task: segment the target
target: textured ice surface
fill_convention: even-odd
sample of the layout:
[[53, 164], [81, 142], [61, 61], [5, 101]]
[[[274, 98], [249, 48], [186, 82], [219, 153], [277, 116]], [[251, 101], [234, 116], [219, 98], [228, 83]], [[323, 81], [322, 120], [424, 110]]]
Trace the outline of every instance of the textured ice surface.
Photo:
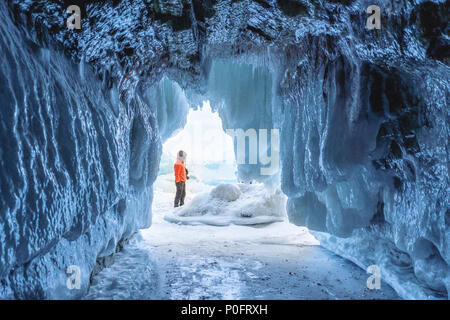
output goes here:
[[[280, 103], [273, 98], [267, 99], [268, 107], [261, 109], [255, 106], [249, 108], [256, 111], [257, 117], [248, 109], [254, 96], [260, 97], [274, 90], [270, 83], [258, 86], [257, 68], [238, 62], [221, 62], [212, 66], [210, 77], [219, 83], [213, 95], [226, 125], [233, 128], [257, 126], [264, 126], [260, 121], [270, 117], [273, 126], [281, 128], [282, 191], [288, 196], [287, 211], [291, 222], [336, 235], [335, 242], [354, 243], [354, 250], [347, 249], [346, 256], [353, 252], [355, 261], [370, 261], [385, 265], [386, 275], [406, 298], [422, 297], [446, 297], [450, 279], [448, 258], [449, 242], [448, 170], [444, 146], [448, 145], [448, 97], [449, 89], [448, 72], [436, 65], [436, 71], [444, 78], [432, 78], [423, 67], [407, 72], [393, 68], [385, 69], [356, 63], [342, 56], [331, 62], [314, 60], [322, 49], [312, 45], [302, 58], [310, 60], [297, 66], [294, 76], [284, 78], [284, 100]], [[360, 242], [381, 237], [408, 257], [410, 265], [398, 271], [393, 264], [383, 263], [385, 259], [397, 259], [391, 250], [382, 250], [374, 257], [369, 257], [370, 253], [359, 249]], [[239, 167], [240, 178], [259, 178], [254, 165], [249, 171]], [[407, 277], [418, 280], [415, 286], [406, 286], [402, 291], [398, 284]], [[234, 78], [243, 79], [247, 77], [253, 80], [227, 90]], [[271, 75], [266, 68], [267, 78], [276, 77], [276, 72]], [[340, 253], [339, 246], [328, 246]], [[435, 161], [429, 166], [431, 156]]]
[[[149, 227], [151, 220], [152, 183], [156, 176], [161, 146], [154, 114], [148, 105], [136, 98], [120, 98], [116, 88], [104, 88], [87, 65], [75, 64], [61, 53], [38, 45], [30, 40], [27, 33], [14, 25], [3, 1], [0, 5], [0, 65], [0, 164], [0, 298], [74, 298], [82, 296], [87, 289], [92, 271], [103, 263], [103, 258], [114, 253], [119, 243], [141, 228]], [[71, 264], [80, 267], [81, 289], [69, 290], [66, 285], [67, 277], [66, 270]]]
[[[300, 68], [301, 85], [294, 90], [301, 99], [286, 103], [287, 113], [291, 115], [285, 118], [282, 133], [282, 189], [289, 197], [287, 208], [291, 221], [318, 231], [326, 232], [336, 235], [335, 242], [347, 243], [346, 257], [353, 253], [354, 260], [367, 261], [388, 266], [384, 261], [388, 259], [396, 260], [396, 250], [408, 256], [409, 263], [399, 272], [404, 276], [416, 277], [423, 288], [432, 288], [436, 297], [447, 297], [449, 283], [449, 187], [446, 149], [448, 145], [448, 94], [449, 90], [448, 71], [444, 71], [440, 65], [435, 65], [435, 71], [439, 76], [429, 74], [425, 68], [407, 67], [408, 72], [393, 68], [375, 68], [365, 64], [357, 64], [342, 57], [329, 64], [312, 66], [308, 64]], [[372, 257], [369, 251], [359, 250], [360, 243], [379, 238], [396, 247], [395, 251], [387, 249]], [[402, 296], [410, 298], [429, 296], [434, 296], [416, 287]]]
[[[272, 119], [272, 108], [274, 108], [275, 97], [274, 92], [273, 77], [267, 68], [257, 66], [244, 63], [235, 63], [231, 61], [218, 60], [213, 62], [209, 73], [207, 97], [211, 100], [211, 104], [217, 109], [222, 119], [224, 130], [229, 129], [255, 130], [258, 134], [260, 129], [274, 129], [274, 125]], [[275, 178], [274, 177], [261, 175], [260, 170], [261, 164], [249, 164], [249, 147], [245, 149], [246, 155], [246, 164], [238, 164], [238, 177], [240, 181], [267, 181]], [[270, 143], [268, 143], [268, 150], [261, 150], [259, 143], [257, 153], [259, 159], [259, 153], [267, 154], [270, 150]], [[237, 145], [235, 140], [235, 153]]]
[[[334, 236], [335, 250], [366, 267], [368, 262], [389, 268], [393, 265], [383, 261], [402, 256], [402, 274], [416, 282], [403, 288], [400, 280], [383, 274], [404, 297], [449, 297], [450, 236], [448, 142], [449, 107], [448, 7], [445, 1], [378, 1], [383, 10], [381, 31], [370, 31], [365, 28], [367, 0], [303, 2], [286, 11], [286, 1], [223, 0], [187, 3], [180, 12], [179, 1], [159, 0], [156, 7], [143, 0], [90, 2], [85, 8], [82, 31], [74, 32], [66, 28], [63, 4], [55, 1], [12, 1], [8, 2], [11, 12], [1, 3], [1, 104], [1, 217], [0, 268], [2, 296], [49, 296], [51, 284], [62, 283], [63, 256], [75, 258], [91, 272], [98, 246], [88, 243], [97, 239], [111, 253], [117, 240], [148, 221], [151, 186], [160, 153], [158, 122], [167, 137], [171, 130], [182, 125], [182, 119], [157, 121], [157, 99], [147, 91], [165, 76], [185, 90], [190, 106], [211, 98], [213, 108], [218, 109], [226, 128], [265, 126], [281, 128], [281, 183], [283, 192], [288, 196], [287, 211], [290, 221]], [[376, 256], [358, 248], [357, 244], [376, 241], [396, 250], [380, 249]], [[255, 180], [256, 167], [240, 166], [240, 179]], [[185, 103], [176, 84], [171, 90], [178, 107]], [[104, 223], [105, 211], [118, 219], [118, 223]], [[78, 64], [74, 64], [53, 49], [59, 47]], [[138, 204], [145, 209], [141, 212], [130, 212]], [[99, 81], [89, 77], [91, 66]], [[99, 230], [87, 233], [88, 226]], [[23, 276], [30, 271], [29, 283]]]
[[[445, 291], [446, 271], [446, 267], [445, 263], [437, 263], [433, 261], [436, 257], [436, 253], [431, 248], [426, 248], [423, 253], [424, 258], [412, 262], [409, 255], [397, 249], [393, 243], [385, 239], [381, 230], [360, 230], [353, 231], [353, 236], [341, 239], [327, 233], [310, 231], [319, 241], [322, 246], [352, 261], [357, 265], [366, 270], [368, 266], [375, 265], [380, 268], [381, 278], [388, 283], [399, 295], [405, 299], [434, 299], [439, 298], [444, 299], [448, 298], [441, 293]], [[430, 283], [430, 288], [424, 287], [423, 282]], [[414, 273], [411, 271], [414, 266]]]
[[164, 141], [170, 137], [173, 133], [185, 125], [189, 107], [188, 102], [183, 91], [177, 83], [163, 77], [157, 84], [153, 86], [145, 92], [144, 97], [148, 104], [154, 107], [156, 111], [156, 117], [158, 121], [158, 127], [161, 140]]
[[286, 200], [284, 194], [278, 189], [270, 190], [262, 184], [232, 184], [222, 183], [215, 187], [210, 191], [197, 195], [183, 206], [174, 209], [165, 215], [165, 219], [170, 222], [186, 224], [198, 224], [200, 223], [221, 226], [232, 224], [241, 225], [250, 225], [283, 221], [285, 217], [285, 204]]

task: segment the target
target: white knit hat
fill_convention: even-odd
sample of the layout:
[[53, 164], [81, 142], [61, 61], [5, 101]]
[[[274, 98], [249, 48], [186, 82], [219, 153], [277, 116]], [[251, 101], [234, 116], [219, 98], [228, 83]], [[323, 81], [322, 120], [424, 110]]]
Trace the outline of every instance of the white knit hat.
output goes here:
[[177, 159], [180, 160], [184, 162], [186, 158], [187, 154], [185, 151], [181, 150], [177, 153]]

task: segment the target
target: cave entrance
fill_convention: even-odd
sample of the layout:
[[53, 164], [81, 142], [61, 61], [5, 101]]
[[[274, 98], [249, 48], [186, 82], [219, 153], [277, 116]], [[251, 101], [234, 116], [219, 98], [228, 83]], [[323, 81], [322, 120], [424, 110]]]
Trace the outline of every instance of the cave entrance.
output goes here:
[[[323, 249], [307, 228], [290, 223], [286, 214], [286, 196], [281, 190], [280, 176], [283, 145], [273, 144], [271, 132], [280, 127], [280, 104], [277, 100], [276, 81], [271, 71], [264, 67], [233, 61], [213, 61], [204, 93], [202, 107], [190, 108], [199, 97], [183, 90], [176, 82], [165, 78], [149, 92], [148, 100], [155, 106], [161, 140], [164, 142], [158, 176], [153, 186], [152, 225], [139, 231], [143, 241], [123, 255], [123, 261], [114, 263], [121, 272], [127, 265], [148, 270], [133, 277], [132, 283], [144, 273], [152, 290], [145, 293], [145, 299], [324, 299], [377, 297], [376, 293], [367, 294], [364, 279], [365, 271]], [[186, 166], [191, 178], [187, 182], [187, 197], [183, 206], [174, 208], [175, 186], [173, 168], [177, 152], [181, 149], [187, 152]], [[279, 154], [280, 164], [274, 174], [265, 174], [263, 168], [271, 165], [272, 161], [262, 161], [261, 153], [277, 163], [274, 155]], [[229, 131], [246, 133], [244, 153], [238, 153], [238, 137], [226, 135]], [[101, 284], [106, 282], [101, 277], [95, 281], [101, 285], [91, 287], [92, 292], [114, 294], [114, 290], [105, 290]], [[127, 278], [125, 286], [116, 286], [123, 298], [122, 287], [143, 288], [138, 285], [129, 286]], [[390, 297], [385, 290], [382, 297]]]
[[[201, 223], [211, 225], [259, 225], [282, 221], [289, 224], [286, 214], [286, 197], [281, 190], [280, 177], [280, 142], [279, 131], [272, 118], [276, 116], [272, 111], [278, 103], [277, 99], [274, 76], [270, 70], [257, 64], [227, 60], [215, 60], [211, 63], [204, 98], [211, 98], [192, 109], [191, 96], [174, 81], [164, 77], [150, 95], [156, 99], [158, 121], [163, 143], [163, 147], [158, 177], [153, 185], [154, 197], [152, 208], [153, 220], [169, 215], [172, 222], [183, 223]], [[174, 165], [179, 149], [187, 152], [186, 167], [189, 171], [190, 179], [186, 183], [186, 200], [183, 208], [173, 208], [176, 187], [174, 181]], [[200, 192], [209, 194], [196, 197]]]
[[[155, 222], [163, 216], [166, 221], [184, 224], [201, 224], [219, 226], [238, 225], [253, 226], [287, 221], [286, 214], [286, 197], [281, 190], [279, 183], [269, 183], [260, 172], [265, 172], [258, 160], [264, 159], [263, 154], [271, 160], [276, 153], [268, 151], [275, 139], [268, 129], [258, 130], [252, 128], [224, 129], [225, 106], [221, 106], [222, 113], [212, 109], [209, 101], [203, 101], [202, 105], [187, 109], [184, 127], [174, 129], [163, 145], [158, 177], [154, 184], [153, 217]], [[185, 163], [189, 178], [184, 185], [186, 197], [182, 206], [174, 208], [174, 202], [177, 189], [174, 179], [174, 166], [179, 150], [183, 150], [188, 154]], [[274, 176], [269, 176], [275, 182]], [[178, 110], [183, 110], [182, 105]]]
[[204, 101], [202, 105], [189, 109], [186, 120], [185, 126], [175, 131], [163, 144], [162, 152], [158, 177], [154, 184], [154, 192], [161, 195], [156, 201], [163, 201], [172, 205], [176, 189], [174, 182], [174, 164], [177, 158], [177, 154], [180, 149], [187, 153], [187, 158], [185, 162], [185, 166], [189, 171], [189, 179], [186, 183], [186, 190], [187, 192], [186, 201], [191, 200], [195, 194], [207, 192], [213, 187], [221, 183], [237, 183], [236, 175], [237, 169], [233, 147], [233, 139], [225, 133], [222, 126], [222, 122], [217, 112], [212, 111], [209, 101]]

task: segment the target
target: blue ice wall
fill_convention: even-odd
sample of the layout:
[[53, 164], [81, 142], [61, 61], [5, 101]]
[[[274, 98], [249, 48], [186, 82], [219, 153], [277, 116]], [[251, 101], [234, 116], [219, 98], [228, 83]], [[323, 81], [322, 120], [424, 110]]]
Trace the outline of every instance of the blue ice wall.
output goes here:
[[186, 124], [186, 120], [189, 109], [189, 103], [182, 88], [175, 82], [164, 76], [160, 81], [146, 90], [144, 95], [145, 102], [155, 110], [160, 135], [162, 142], [169, 138], [175, 131], [181, 128]]
[[[217, 5], [221, 18], [213, 28], [208, 39], [211, 44], [210, 56], [225, 56], [214, 45], [222, 46], [233, 41], [232, 53], [236, 47], [245, 53], [225, 63], [212, 64], [210, 74], [210, 93], [224, 104], [221, 115], [228, 127], [238, 127], [252, 121], [251, 125], [260, 125], [269, 115], [273, 127], [281, 129], [281, 187], [288, 198], [287, 209], [290, 222], [312, 229], [324, 246], [353, 261], [364, 269], [373, 264], [379, 266], [383, 278], [404, 298], [448, 298], [450, 290], [450, 193], [448, 157], [449, 98], [450, 88], [448, 50], [446, 11], [444, 2], [377, 2], [383, 11], [382, 30], [373, 32], [365, 29], [367, 1], [354, 1], [351, 5], [322, 2], [328, 11], [324, 20], [306, 11], [315, 11], [309, 2], [304, 2], [304, 11], [294, 18], [278, 23], [281, 18], [275, 6], [264, 9], [250, 1], [228, 7]], [[254, 37], [236, 33], [235, 26], [255, 30], [261, 37]], [[264, 37], [266, 46], [255, 56], [249, 43], [258, 43]], [[267, 85], [253, 70], [268, 71], [267, 79], [271, 79], [273, 87]], [[283, 34], [294, 24], [295, 41]], [[274, 95], [269, 104], [260, 99], [268, 94]], [[239, 12], [239, 5], [250, 7]]]
[[298, 53], [305, 62], [286, 72], [282, 82], [284, 89], [282, 131], [281, 137], [282, 187], [288, 197], [287, 210], [291, 221], [317, 231], [316, 235], [324, 246], [350, 259], [364, 268], [373, 264], [379, 266], [385, 279], [405, 298], [447, 298], [450, 285], [450, 260], [448, 134], [450, 81], [447, 67], [438, 63], [422, 66], [407, 64], [395, 68], [349, 58], [348, 52], [337, 54], [331, 59], [316, 59], [323, 55], [323, 43], [308, 43], [308, 49]]
[[[19, 30], [13, 23], [3, 1], [0, 5], [0, 241], [0, 298], [79, 298], [87, 289], [91, 272], [102, 264], [102, 258], [114, 253], [117, 245], [138, 229], [149, 226], [151, 222], [152, 185], [157, 173], [161, 145], [155, 116], [150, 107], [137, 96], [120, 98], [116, 88], [107, 88], [93, 76], [88, 67], [74, 64], [61, 54], [37, 45], [27, 37], [27, 30]], [[81, 273], [81, 289], [69, 290], [66, 284], [68, 277], [66, 270], [69, 265], [79, 266]]]
[[[248, 63], [232, 60], [213, 62], [209, 76], [209, 95], [216, 104], [226, 128], [280, 128], [281, 185], [284, 193], [288, 196], [287, 211], [291, 222], [311, 229], [325, 246], [365, 268], [373, 264], [379, 266], [384, 276], [403, 298], [446, 298], [450, 282], [449, 263], [449, 183], [447, 150], [449, 110], [448, 106], [449, 81], [447, 68], [436, 63], [433, 75], [424, 67], [387, 68], [369, 63], [349, 59], [341, 53], [332, 58], [317, 59], [323, 54], [323, 44], [320, 40], [282, 56], [263, 66], [258, 59], [248, 59]], [[240, 165], [240, 177], [261, 180], [258, 165]], [[294, 65], [289, 65], [297, 59], [302, 62]]]
[[[238, 164], [238, 177], [240, 181], [260, 181], [269, 182], [273, 180], [278, 181], [280, 171], [275, 171], [271, 175], [261, 174], [261, 167], [268, 167], [259, 161], [261, 152], [266, 155], [270, 155], [271, 149], [271, 129], [280, 129], [273, 124], [273, 109], [280, 107], [275, 92], [275, 83], [274, 74], [264, 66], [247, 62], [222, 59], [213, 60], [209, 71], [206, 96], [211, 102], [213, 108], [217, 109], [222, 120], [224, 130], [230, 129], [232, 130], [241, 129], [244, 131], [255, 130], [258, 140], [260, 129], [267, 129], [267, 149], [262, 150], [261, 145], [257, 142], [257, 155], [258, 159], [256, 164], [250, 164], [250, 140], [246, 137], [245, 164]], [[235, 137], [235, 157], [237, 152], [237, 141]]]

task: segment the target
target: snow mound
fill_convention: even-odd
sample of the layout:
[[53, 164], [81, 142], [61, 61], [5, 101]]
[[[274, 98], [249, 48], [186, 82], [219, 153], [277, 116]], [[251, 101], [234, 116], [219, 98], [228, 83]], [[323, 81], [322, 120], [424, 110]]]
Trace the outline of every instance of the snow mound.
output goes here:
[[218, 199], [229, 201], [233, 201], [237, 200], [240, 196], [241, 192], [238, 186], [233, 184], [227, 183], [221, 183], [210, 192], [211, 196]]
[[286, 215], [286, 198], [280, 189], [269, 190], [262, 184], [237, 184], [221, 183], [209, 192], [202, 193], [194, 197], [191, 201], [184, 205], [165, 215], [164, 219], [169, 222], [185, 224], [204, 224], [222, 226], [226, 226], [231, 224], [242, 225], [248, 225], [265, 224], [274, 222], [283, 221]]

